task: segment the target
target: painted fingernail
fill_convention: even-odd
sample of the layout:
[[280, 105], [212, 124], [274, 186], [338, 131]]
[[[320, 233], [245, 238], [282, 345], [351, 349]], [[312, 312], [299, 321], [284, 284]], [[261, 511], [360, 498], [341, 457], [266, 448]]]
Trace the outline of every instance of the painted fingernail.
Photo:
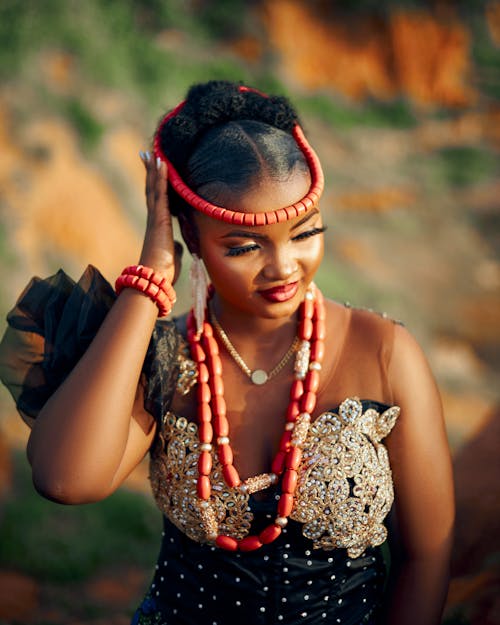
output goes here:
[[145, 155], [144, 151], [140, 150], [142, 151], [139, 151], [140, 158], [144, 161], [145, 159]]
[[161, 165], [162, 162], [160, 157], [157, 157], [156, 160], [156, 165], [158, 170], [160, 169]]
[[147, 151], [145, 153], [146, 162], [147, 160], [149, 163], [150, 159], [150, 153], [151, 152]]

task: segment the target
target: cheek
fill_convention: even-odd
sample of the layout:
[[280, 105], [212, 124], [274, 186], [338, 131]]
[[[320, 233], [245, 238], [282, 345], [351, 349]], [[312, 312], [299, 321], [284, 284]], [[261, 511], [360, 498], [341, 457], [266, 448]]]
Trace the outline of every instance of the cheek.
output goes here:
[[231, 286], [233, 290], [240, 284], [248, 282], [251, 278], [251, 271], [248, 262], [244, 255], [234, 258], [226, 257], [223, 251], [218, 249], [203, 249], [202, 247], [201, 252], [207, 271], [212, 282], [217, 287]]
[[323, 258], [324, 252], [324, 241], [322, 236], [315, 238], [309, 245], [307, 250], [304, 254], [303, 260], [307, 267], [308, 272], [316, 272]]

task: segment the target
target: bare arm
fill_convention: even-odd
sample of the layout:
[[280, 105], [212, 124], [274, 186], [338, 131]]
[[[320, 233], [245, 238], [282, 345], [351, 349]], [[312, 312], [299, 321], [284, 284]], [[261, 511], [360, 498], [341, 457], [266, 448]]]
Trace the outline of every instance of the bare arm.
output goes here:
[[439, 394], [426, 360], [419, 346], [404, 328], [397, 327], [390, 371], [395, 401], [401, 408], [400, 418], [387, 441], [394, 478], [396, 509], [402, 552], [397, 568], [387, 621], [388, 625], [439, 625], [448, 584], [448, 570], [454, 518], [454, 502], [451, 464]]
[[[131, 289], [125, 289], [116, 301], [88, 349], [65, 381], [48, 401], [37, 418], [28, 443], [28, 456], [32, 466], [34, 484], [42, 495], [63, 503], [82, 503], [101, 499], [113, 491], [144, 456], [150, 446], [155, 430], [154, 418], [144, 410], [142, 387], [139, 383], [142, 366], [158, 312], [156, 305], [146, 296]], [[152, 159], [145, 162], [147, 173], [146, 188], [148, 211], [148, 224], [140, 262], [153, 268], [172, 280], [174, 276], [174, 247], [170, 216], [166, 202], [166, 175], [165, 164], [158, 170]]]

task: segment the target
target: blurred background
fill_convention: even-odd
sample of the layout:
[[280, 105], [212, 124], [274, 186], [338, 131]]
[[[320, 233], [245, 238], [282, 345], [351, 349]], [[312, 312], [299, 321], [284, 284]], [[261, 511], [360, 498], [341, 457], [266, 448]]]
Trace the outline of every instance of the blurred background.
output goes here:
[[[325, 261], [317, 280], [328, 297], [379, 310], [403, 321], [424, 346], [442, 392], [456, 475], [458, 516], [451, 585], [444, 622], [450, 625], [498, 625], [500, 621], [500, 451], [500, 226], [499, 222], [500, 72], [500, 1], [323, 0], [229, 1], [191, 0], [0, 0], [0, 249], [3, 277], [0, 283], [0, 325], [31, 275], [47, 276], [61, 267], [77, 279], [88, 263], [96, 265], [110, 281], [139, 255], [145, 221], [143, 169], [137, 151], [148, 148], [158, 118], [181, 99], [191, 83], [213, 79], [240, 80], [266, 91], [288, 95], [299, 111], [308, 136], [322, 159], [327, 181], [322, 207], [327, 225]], [[148, 496], [147, 465], [139, 467], [120, 491], [103, 503], [73, 509], [45, 502], [33, 492], [24, 451], [28, 433], [3, 387], [0, 400], [0, 625], [126, 625], [151, 576], [160, 538], [161, 518]], [[188, 307], [186, 270], [180, 282], [180, 310]]]

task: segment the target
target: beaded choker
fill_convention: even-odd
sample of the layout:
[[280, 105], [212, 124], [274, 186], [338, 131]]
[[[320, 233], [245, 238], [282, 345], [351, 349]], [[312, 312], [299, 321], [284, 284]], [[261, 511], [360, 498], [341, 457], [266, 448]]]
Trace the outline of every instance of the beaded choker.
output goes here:
[[[224, 222], [238, 225], [257, 226], [279, 223], [292, 219], [304, 213], [317, 204], [323, 191], [324, 183], [324, 178], [320, 162], [315, 152], [308, 142], [299, 124], [295, 124], [292, 134], [299, 148], [302, 152], [308, 164], [311, 175], [311, 185], [307, 195], [297, 202], [290, 206], [271, 211], [256, 213], [245, 213], [231, 210], [211, 203], [204, 199], [189, 188], [161, 148], [160, 141], [161, 130], [167, 122], [178, 114], [185, 105], [185, 101], [182, 101], [169, 113], [163, 119], [155, 135], [154, 142], [154, 154], [167, 164], [168, 180], [175, 190], [190, 206], [208, 216]], [[269, 97], [260, 91], [244, 86], [239, 87], [240, 92], [251, 91], [258, 93], [264, 97]]]
[[[251, 551], [275, 540], [286, 525], [294, 504], [294, 497], [302, 451], [316, 403], [316, 394], [319, 384], [319, 373], [324, 352], [325, 324], [325, 312], [322, 294], [313, 284], [299, 308], [298, 338], [300, 342], [295, 361], [293, 382], [290, 391], [290, 400], [286, 411], [285, 426], [270, 472], [252, 477], [242, 482], [233, 462], [233, 453], [230, 442], [222, 373], [222, 364], [211, 324], [205, 320], [201, 334], [197, 333], [193, 310], [188, 317], [188, 337], [192, 358], [196, 363], [198, 372], [197, 391], [200, 453], [198, 463], [197, 491], [199, 512], [207, 539], [214, 542], [219, 547], [229, 550]], [[211, 500], [211, 487], [212, 453], [214, 439], [225, 482], [229, 488], [239, 488], [249, 494], [273, 485], [281, 478], [281, 492], [274, 521], [258, 534], [246, 536], [239, 540], [231, 536], [219, 533], [217, 514]]]

